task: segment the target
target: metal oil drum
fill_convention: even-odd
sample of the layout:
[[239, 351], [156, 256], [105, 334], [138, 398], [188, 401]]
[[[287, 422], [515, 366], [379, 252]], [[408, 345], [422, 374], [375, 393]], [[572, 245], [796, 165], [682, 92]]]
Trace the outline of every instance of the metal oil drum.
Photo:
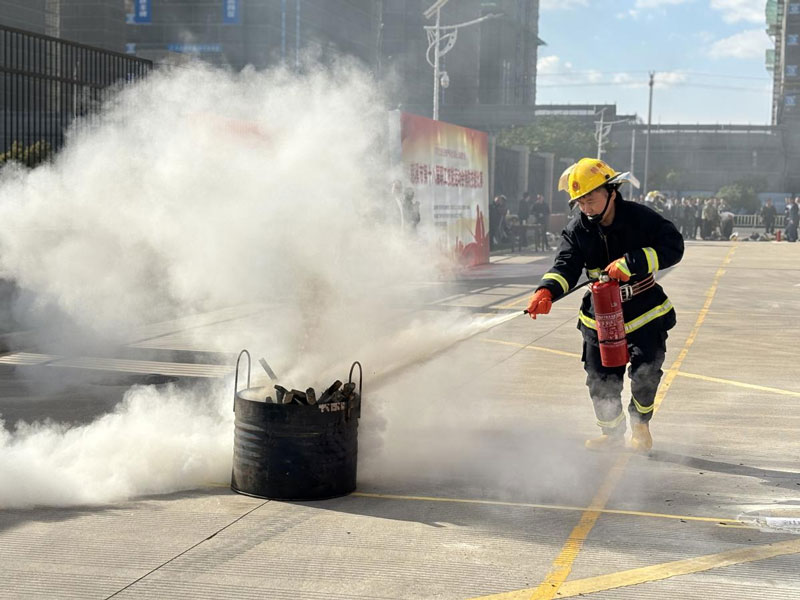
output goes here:
[[361, 381], [356, 396], [359, 402], [340, 402], [316, 405], [278, 404], [265, 401], [273, 390], [268, 387], [249, 387], [250, 376], [249, 353], [248, 358], [248, 387], [237, 391], [239, 364], [237, 360], [234, 403], [235, 421], [234, 448], [231, 488], [238, 493], [270, 499], [311, 500], [330, 498], [349, 494], [356, 488], [358, 418], [360, 413]]

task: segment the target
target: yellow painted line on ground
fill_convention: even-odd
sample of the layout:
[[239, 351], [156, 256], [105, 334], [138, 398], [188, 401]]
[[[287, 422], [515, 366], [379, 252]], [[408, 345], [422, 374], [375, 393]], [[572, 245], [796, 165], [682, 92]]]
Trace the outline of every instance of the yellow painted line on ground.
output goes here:
[[580, 358], [581, 354], [577, 353], [567, 352], [544, 347], [538, 346], [534, 346], [513, 342], [488, 338], [479, 338], [480, 341], [484, 342], [511, 346], [521, 348], [527, 348], [533, 350], [551, 353], [572, 358]]
[[782, 389], [773, 387], [757, 385], [720, 378], [706, 376], [697, 374], [689, 373], [681, 371], [677, 373], [678, 376], [706, 381], [725, 384], [749, 389], [796, 397], [800, 397], [800, 392]]
[[[354, 492], [350, 496], [393, 500], [455, 503], [510, 507], [517, 508], [570, 511], [586, 512], [590, 508], [574, 506], [499, 501], [480, 499], [471, 499], [440, 497], [403, 495], [360, 492]], [[634, 516], [698, 522], [714, 523], [720, 526], [754, 528], [735, 518], [726, 518], [704, 517], [636, 511], [603, 508], [595, 510], [600, 513], [628, 516]]]
[[603, 483], [595, 495], [587, 510], [582, 513], [579, 523], [574, 527], [561, 551], [554, 561], [549, 572], [542, 583], [529, 594], [524, 597], [533, 600], [552, 600], [556, 595], [570, 573], [574, 562], [583, 546], [583, 544], [600, 516], [609, 498], [623, 474], [626, 466], [632, 455], [626, 454], [619, 457], [607, 475]]
[[686, 341], [677, 358], [666, 373], [664, 380], [659, 387], [654, 403], [654, 414], [657, 413], [667, 392], [678, 373], [680, 367], [694, 342], [701, 327], [707, 315], [720, 281], [725, 272], [725, 268], [730, 262], [737, 246], [732, 246], [723, 260], [722, 265], [718, 268], [711, 285], [706, 292], [706, 300]]
[[[613, 573], [605, 575], [577, 580], [566, 583], [560, 588], [559, 598], [579, 596], [666, 579], [677, 576], [696, 573], [718, 568], [742, 564], [787, 555], [800, 553], [800, 538], [787, 541], [726, 551], [724, 552]], [[477, 600], [523, 600], [532, 590], [519, 590], [514, 592], [484, 596]]]

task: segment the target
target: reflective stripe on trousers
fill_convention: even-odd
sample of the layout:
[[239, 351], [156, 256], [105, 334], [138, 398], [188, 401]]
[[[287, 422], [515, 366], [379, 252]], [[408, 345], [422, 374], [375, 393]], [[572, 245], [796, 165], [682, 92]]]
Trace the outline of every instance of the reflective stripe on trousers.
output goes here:
[[[628, 410], [632, 423], [649, 421], [652, 417], [656, 393], [663, 373], [661, 369], [665, 358], [667, 332], [655, 332], [651, 335], [635, 344], [629, 343], [630, 363], [628, 371], [631, 382], [632, 397], [629, 403]], [[614, 433], [625, 432], [625, 423], [621, 397], [625, 367], [603, 367], [600, 358], [599, 347], [584, 341], [582, 358], [587, 375], [586, 384], [588, 386], [598, 424], [605, 433]]]

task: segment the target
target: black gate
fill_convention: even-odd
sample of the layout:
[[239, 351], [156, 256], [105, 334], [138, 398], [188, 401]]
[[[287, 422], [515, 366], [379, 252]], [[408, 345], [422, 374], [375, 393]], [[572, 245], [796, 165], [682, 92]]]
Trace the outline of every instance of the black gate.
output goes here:
[[65, 130], [77, 118], [91, 119], [101, 104], [114, 92], [118, 85], [142, 79], [152, 68], [152, 62], [123, 54], [0, 25], [0, 101], [3, 107], [3, 118], [0, 124], [1, 164], [9, 160], [17, 160], [31, 167], [62, 146]]

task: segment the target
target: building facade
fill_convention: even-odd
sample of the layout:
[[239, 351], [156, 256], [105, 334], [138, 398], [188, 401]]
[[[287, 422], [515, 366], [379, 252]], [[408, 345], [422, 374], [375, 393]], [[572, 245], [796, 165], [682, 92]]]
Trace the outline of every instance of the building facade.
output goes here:
[[775, 126], [790, 121], [800, 121], [800, 2], [789, 0], [767, 0], [766, 7], [767, 32], [773, 40], [775, 47], [767, 51], [766, 60], [766, 69], [772, 73], [773, 81], [773, 94], [772, 121]]
[[0, 0], [0, 24], [31, 32], [50, 36], [115, 52], [122, 52], [125, 47], [125, 15], [124, 0]]
[[46, 0], [0, 0], [0, 23], [7, 26], [28, 31], [35, 33], [52, 35], [46, 30], [45, 19], [45, 12]]
[[[470, 22], [487, 15], [495, 15], [480, 23], [459, 28], [452, 50], [440, 58], [440, 67], [448, 74], [449, 86], [441, 90], [440, 118], [446, 121], [495, 133], [509, 126], [528, 123], [533, 120], [536, 100], [536, 68], [539, 46], [543, 44], [538, 35], [539, 0], [460, 0], [447, 4], [442, 10], [441, 26], [446, 27]], [[433, 71], [426, 55], [431, 49], [424, 27], [433, 25], [433, 20], [424, 20], [423, 13], [432, 0], [383, 0], [383, 17], [384, 31], [381, 53], [385, 61], [397, 72], [407, 89], [392, 96], [400, 99], [406, 109], [417, 114], [430, 115], [433, 99]]]
[[161, 63], [180, 62], [190, 55], [211, 63], [239, 70], [250, 64], [258, 69], [283, 63], [289, 66], [300, 66], [304, 53], [319, 50], [317, 56], [326, 56], [334, 52], [358, 57], [368, 64], [373, 63], [377, 38], [375, 2], [338, 0], [126, 0], [127, 52]]
[[795, 193], [800, 192], [800, 1], [792, 0], [767, 0], [766, 5], [767, 31], [775, 43], [775, 48], [767, 51], [767, 69], [772, 72], [773, 80], [772, 124], [780, 128], [784, 161], [784, 177], [786, 190]]
[[[240, 69], [249, 64], [259, 69], [283, 63], [290, 67], [302, 68], [304, 54], [309, 53], [318, 61], [340, 55], [356, 57], [383, 85], [391, 106], [429, 117], [432, 111], [433, 70], [427, 59], [432, 57], [425, 26], [434, 24], [423, 15], [431, 0], [127, 0], [127, 52], [158, 62], [178, 62], [192, 54], [212, 63]], [[453, 49], [441, 57], [441, 68], [448, 73], [449, 86], [441, 88], [441, 118], [452, 122], [492, 130], [531, 119], [535, 98], [536, 64], [538, 48], [538, 0], [454, 0], [442, 8], [442, 27], [468, 23], [490, 13], [497, 17], [459, 29]]]
[[[425, 27], [435, 23], [423, 15], [434, 0], [0, 0], [0, 23], [161, 63], [180, 63], [195, 57], [214, 64], [238, 70], [248, 65], [261, 69], [281, 64], [300, 69], [307, 54], [317, 62], [343, 55], [357, 58], [384, 88], [390, 107], [431, 117], [433, 100], [432, 48]], [[492, 132], [531, 121], [536, 98], [536, 64], [540, 40], [538, 36], [539, 0], [452, 0], [441, 7], [442, 47], [451, 39], [454, 46], [440, 57], [449, 85], [440, 87], [440, 119]], [[448, 39], [448, 26], [467, 24]], [[493, 17], [479, 23], [472, 23], [487, 14]]]

